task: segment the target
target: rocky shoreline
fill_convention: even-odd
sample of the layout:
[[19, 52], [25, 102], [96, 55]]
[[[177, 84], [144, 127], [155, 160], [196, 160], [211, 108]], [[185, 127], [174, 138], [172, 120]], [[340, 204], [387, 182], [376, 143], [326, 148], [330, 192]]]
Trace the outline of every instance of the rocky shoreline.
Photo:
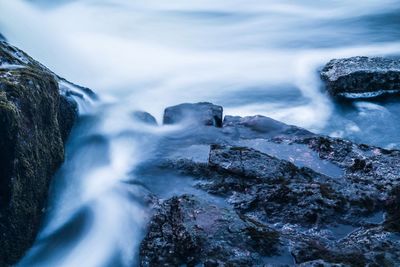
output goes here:
[[[222, 108], [208, 103], [179, 105], [165, 110], [168, 117], [180, 116], [182, 121], [187, 121], [180, 133], [173, 133], [180, 138], [167, 137], [160, 142], [160, 149], [168, 147], [143, 167], [144, 173], [160, 169], [160, 173], [173, 172], [178, 175], [195, 179], [194, 187], [223, 200], [214, 202], [203, 196], [186, 194], [155, 200], [153, 217], [150, 222], [148, 232], [141, 245], [141, 266], [198, 266], [289, 266], [295, 264], [303, 266], [364, 266], [368, 263], [373, 265], [394, 266], [400, 264], [400, 243], [398, 214], [400, 177], [400, 151], [380, 148], [315, 134], [294, 126], [290, 126], [262, 116], [244, 117], [225, 116], [222, 126], [208, 123], [222, 117]], [[193, 107], [184, 118], [180, 107]], [[162, 175], [155, 179], [164, 179]]]
[[[158, 139], [156, 154], [137, 169], [136, 177], [147, 177], [140, 182], [153, 212], [140, 247], [140, 266], [337, 266], [400, 266], [400, 152], [321, 135], [262, 116], [243, 117], [223, 115], [223, 107], [209, 103], [183, 103], [165, 109], [163, 124], [180, 126]], [[8, 266], [16, 263], [35, 240], [44, 211], [51, 178], [63, 162], [65, 143], [78, 115], [79, 99], [89, 98], [96, 99], [96, 95], [89, 89], [74, 84], [58, 76], [20, 50], [3, 41], [0, 37], [0, 266]], [[399, 61], [389, 59], [358, 57], [331, 61], [320, 72], [329, 93], [334, 96], [366, 97], [386, 93], [396, 93], [399, 88]], [[174, 177], [178, 193], [167, 198], [147, 190], [155, 183], [169, 183], [169, 177]], [[156, 119], [146, 112], [136, 111], [131, 115], [136, 119], [156, 127]], [[191, 180], [189, 190], [180, 188], [180, 182]]]

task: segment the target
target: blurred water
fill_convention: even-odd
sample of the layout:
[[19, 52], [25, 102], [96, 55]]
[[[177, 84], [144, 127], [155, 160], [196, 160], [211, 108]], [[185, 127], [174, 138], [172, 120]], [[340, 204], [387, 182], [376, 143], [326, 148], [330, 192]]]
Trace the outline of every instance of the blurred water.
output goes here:
[[227, 115], [265, 115], [318, 132], [382, 146], [399, 148], [400, 99], [392, 97], [371, 101], [357, 101], [335, 104], [324, 92], [316, 71], [331, 58], [365, 55], [400, 56], [400, 1], [392, 0], [279, 1], [261, 0], [170, 0], [127, 1], [123, 0], [36, 0], [0, 0], [0, 31], [9, 41], [22, 49], [60, 75], [78, 84], [95, 89], [102, 99], [97, 105], [81, 108], [83, 114], [68, 144], [67, 160], [55, 178], [46, 221], [35, 245], [19, 266], [131, 266], [135, 261], [142, 228], [147, 218], [146, 205], [137, 201], [132, 204], [132, 198], [140, 201], [144, 188], [128, 186], [123, 182], [131, 178], [132, 170], [150, 155], [159, 136], [172, 129], [146, 126], [134, 121], [130, 115], [133, 110], [146, 110], [155, 115], [160, 122], [165, 106], [183, 102], [208, 101], [223, 105]]
[[227, 112], [242, 115], [262, 114], [322, 132], [328, 124], [334, 109], [333, 104], [320, 90], [320, 83], [315, 70], [332, 58], [359, 55], [377, 55], [400, 54], [400, 2], [392, 0], [366, 1], [332, 1], [320, 3], [313, 1], [246, 1], [242, 0], [210, 1], [168, 1], [156, 0], [135, 2], [118, 0], [44, 1], [1, 0], [0, 29], [10, 41], [25, 50], [59, 74], [75, 82], [95, 89], [99, 92], [127, 101], [130, 105], [149, 111], [160, 117], [165, 106], [186, 101], [208, 100], [225, 105]]

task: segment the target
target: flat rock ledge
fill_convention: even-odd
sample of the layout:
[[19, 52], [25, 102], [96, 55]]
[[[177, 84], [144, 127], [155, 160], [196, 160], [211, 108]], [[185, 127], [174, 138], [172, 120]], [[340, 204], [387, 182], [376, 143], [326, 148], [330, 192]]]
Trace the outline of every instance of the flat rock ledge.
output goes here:
[[320, 75], [323, 81], [325, 82], [327, 90], [332, 96], [343, 96], [349, 98], [362, 98], [375, 97], [384, 94], [400, 93], [400, 60], [378, 57], [357, 57], [355, 57], [340, 59], [334, 59], [327, 63], [321, 71]]

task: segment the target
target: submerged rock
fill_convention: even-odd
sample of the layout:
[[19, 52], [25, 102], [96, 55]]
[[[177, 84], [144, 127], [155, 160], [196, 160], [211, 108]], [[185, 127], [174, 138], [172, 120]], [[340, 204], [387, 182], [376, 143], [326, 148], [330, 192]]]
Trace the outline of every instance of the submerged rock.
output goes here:
[[372, 97], [388, 93], [396, 93], [400, 92], [400, 60], [396, 60], [378, 57], [350, 57], [352, 58], [338, 59], [334, 59], [327, 63], [320, 73], [322, 79], [326, 84], [328, 92], [334, 96], [343, 96], [352, 98], [361, 97]]
[[164, 113], [163, 124], [169, 124], [184, 123], [205, 125], [209, 126], [222, 127], [222, 116], [223, 108], [220, 106], [205, 102], [201, 102], [193, 104], [191, 103], [186, 103], [175, 106], [169, 107], [165, 109]]
[[146, 124], [153, 125], [157, 125], [157, 121], [150, 113], [142, 111], [137, 111], [133, 112], [133, 117], [137, 120]]
[[242, 117], [238, 116], [234, 116], [226, 115], [223, 121], [223, 129], [225, 133], [233, 137], [245, 139], [269, 138], [279, 136], [283, 136], [287, 135], [292, 136], [306, 136], [313, 135], [312, 133], [304, 129], [294, 126], [285, 124], [281, 122], [275, 120], [271, 118], [259, 115]]
[[73, 100], [60, 95], [58, 84], [58, 79], [53, 73], [18, 49], [4, 42], [0, 42], [0, 237], [0, 266], [14, 264], [32, 244], [37, 234], [44, 210], [51, 178], [64, 160], [64, 144], [77, 116], [77, 106]]
[[249, 129], [256, 132], [265, 133], [273, 133], [282, 132], [288, 130], [290, 126], [278, 121], [272, 119], [268, 117], [258, 115], [254, 116], [241, 117], [239, 116], [232, 116], [226, 115], [223, 122], [224, 127], [245, 128]]

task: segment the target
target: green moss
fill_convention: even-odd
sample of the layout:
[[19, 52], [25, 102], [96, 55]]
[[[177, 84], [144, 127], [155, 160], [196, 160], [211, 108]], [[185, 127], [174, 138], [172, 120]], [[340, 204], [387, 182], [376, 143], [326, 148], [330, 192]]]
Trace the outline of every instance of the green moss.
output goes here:
[[0, 199], [3, 204], [1, 209], [4, 216], [0, 218], [1, 231], [0, 250], [0, 266], [5, 263], [11, 264], [18, 260], [34, 240], [41, 221], [42, 210], [45, 205], [49, 186], [51, 178], [62, 162], [64, 155], [64, 150], [59, 123], [60, 97], [57, 84], [53, 74], [44, 72], [43, 69], [35, 69], [31, 67], [11, 70], [6, 74], [0, 74], [0, 170], [1, 174], [0, 187]]

